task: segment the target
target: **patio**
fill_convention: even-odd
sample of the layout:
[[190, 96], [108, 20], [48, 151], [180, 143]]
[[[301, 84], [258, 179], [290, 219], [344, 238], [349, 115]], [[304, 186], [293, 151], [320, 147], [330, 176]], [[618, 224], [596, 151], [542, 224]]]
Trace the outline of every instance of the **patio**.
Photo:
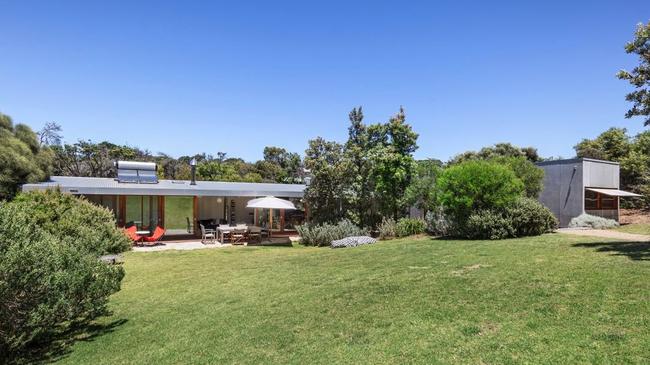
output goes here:
[[203, 243], [198, 239], [168, 241], [164, 241], [156, 245], [150, 246], [133, 246], [133, 252], [152, 252], [174, 250], [182, 251], [189, 250], [214, 249], [242, 246], [260, 247], [271, 246], [290, 246], [299, 241], [299, 236], [283, 236], [281, 237], [274, 237], [261, 243], [253, 243], [243, 242], [243, 244], [235, 245], [228, 243], [220, 243], [215, 241], [215, 243]]

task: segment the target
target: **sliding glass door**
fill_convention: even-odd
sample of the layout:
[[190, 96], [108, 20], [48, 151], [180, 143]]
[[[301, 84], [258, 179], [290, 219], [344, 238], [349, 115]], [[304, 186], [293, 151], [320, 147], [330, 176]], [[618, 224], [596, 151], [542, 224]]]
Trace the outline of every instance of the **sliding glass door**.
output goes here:
[[140, 230], [148, 230], [152, 231], [159, 224], [159, 208], [158, 204], [159, 198], [158, 196], [125, 196], [125, 226], [128, 227], [134, 225]]

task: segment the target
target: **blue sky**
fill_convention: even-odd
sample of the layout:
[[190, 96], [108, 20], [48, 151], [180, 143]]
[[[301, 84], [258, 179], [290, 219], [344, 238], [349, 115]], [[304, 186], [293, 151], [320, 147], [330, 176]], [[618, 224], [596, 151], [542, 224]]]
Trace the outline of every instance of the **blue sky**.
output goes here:
[[627, 127], [633, 134], [643, 130], [641, 119], [624, 120], [628, 105], [623, 96], [631, 89], [614, 75], [621, 68], [632, 68], [637, 59], [624, 53], [623, 46], [631, 38], [636, 23], [650, 21], [650, 1], [517, 1], [509, 2], [459, 1], [437, 2], [322, 1], [199, 2], [127, 1], [0, 1], [0, 111], [38, 130], [48, 120], [63, 125], [65, 141], [72, 142], [80, 138], [124, 143], [174, 155], [223, 152], [249, 160], [260, 159], [265, 145], [277, 145], [302, 154], [309, 139], [319, 136], [340, 141], [346, 138], [349, 109], [362, 104], [368, 123], [386, 120], [403, 105], [409, 122], [420, 135], [416, 157], [446, 159], [461, 152], [504, 141], [537, 147], [543, 156], [573, 156], [573, 146], [583, 137], [593, 137], [610, 126]]

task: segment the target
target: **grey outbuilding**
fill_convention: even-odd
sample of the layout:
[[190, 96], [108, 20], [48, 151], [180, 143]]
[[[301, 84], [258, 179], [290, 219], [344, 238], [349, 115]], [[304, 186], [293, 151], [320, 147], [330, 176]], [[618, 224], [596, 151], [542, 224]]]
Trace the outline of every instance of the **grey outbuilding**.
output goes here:
[[571, 219], [585, 213], [610, 219], [619, 220], [620, 197], [637, 197], [641, 195], [620, 190], [620, 164], [616, 162], [584, 158], [576, 158], [541, 162], [537, 164], [545, 172], [543, 189], [538, 200], [550, 209], [558, 219], [561, 227], [567, 227]]

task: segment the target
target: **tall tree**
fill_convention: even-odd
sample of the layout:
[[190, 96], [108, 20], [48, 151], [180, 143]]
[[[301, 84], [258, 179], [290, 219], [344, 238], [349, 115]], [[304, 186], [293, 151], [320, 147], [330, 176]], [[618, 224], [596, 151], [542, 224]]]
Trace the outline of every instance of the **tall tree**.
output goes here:
[[373, 180], [376, 199], [378, 200], [381, 213], [385, 216], [391, 216], [397, 219], [403, 215], [407, 206], [402, 198], [411, 181], [415, 168], [415, 161], [412, 155], [417, 148], [417, 140], [418, 136], [406, 122], [404, 110], [400, 107], [400, 111], [385, 124], [373, 125], [369, 127], [369, 139], [372, 147], [369, 152], [372, 167], [370, 175]]
[[39, 144], [42, 146], [60, 145], [62, 138], [61, 131], [62, 133], [62, 127], [55, 122], [47, 122], [41, 130], [37, 133], [39, 140]]
[[348, 199], [350, 206], [348, 213], [348, 217], [358, 225], [363, 227], [372, 225], [373, 186], [370, 177], [370, 161], [368, 152], [370, 148], [369, 134], [366, 126], [363, 122], [364, 115], [361, 106], [352, 110], [349, 114], [350, 125], [348, 128], [348, 139], [344, 147], [346, 157], [350, 164], [350, 180], [351, 182]]
[[340, 143], [327, 141], [319, 137], [309, 141], [309, 146], [305, 153], [305, 167], [310, 170], [312, 177], [311, 183], [305, 191], [305, 197], [312, 221], [316, 223], [335, 222], [345, 217], [347, 189], [349, 185], [350, 175], [350, 164], [344, 156], [343, 147]]
[[43, 181], [49, 177], [52, 160], [52, 152], [46, 147], [41, 147], [36, 134], [27, 125], [21, 124], [14, 125], [12, 119], [8, 116], [0, 113], [0, 200], [5, 199], [11, 199], [18, 191], [21, 184]]
[[302, 161], [299, 155], [295, 153], [288, 152], [283, 148], [271, 146], [264, 147], [263, 160], [257, 161], [255, 165], [257, 172], [265, 181], [283, 183], [302, 183]]
[[625, 53], [638, 55], [639, 65], [635, 67], [632, 71], [621, 70], [617, 75], [619, 79], [628, 81], [636, 90], [626, 95], [626, 100], [633, 103], [632, 108], [626, 112], [625, 118], [630, 118], [636, 116], [640, 116], [645, 117], [644, 126], [650, 125], [650, 21], [648, 24], [638, 23], [635, 33], [634, 39], [625, 45]]

